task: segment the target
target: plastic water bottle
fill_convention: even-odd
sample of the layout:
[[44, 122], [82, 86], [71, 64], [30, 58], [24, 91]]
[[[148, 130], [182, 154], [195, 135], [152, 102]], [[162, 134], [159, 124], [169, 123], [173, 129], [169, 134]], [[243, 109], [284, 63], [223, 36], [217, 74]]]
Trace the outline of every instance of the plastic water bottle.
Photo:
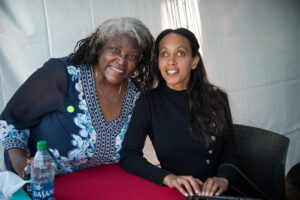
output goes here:
[[31, 168], [32, 188], [32, 199], [35, 200], [54, 200], [54, 178], [55, 174], [54, 167], [54, 162], [47, 149], [48, 149], [48, 145], [46, 141], [39, 141], [37, 144], [37, 150], [38, 150], [35, 155], [31, 164]]

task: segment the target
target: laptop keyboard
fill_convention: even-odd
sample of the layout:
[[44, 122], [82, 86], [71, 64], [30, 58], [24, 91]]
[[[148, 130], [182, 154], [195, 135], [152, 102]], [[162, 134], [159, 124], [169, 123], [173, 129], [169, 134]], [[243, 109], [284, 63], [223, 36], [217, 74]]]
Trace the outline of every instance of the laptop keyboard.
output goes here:
[[196, 196], [190, 196], [185, 199], [188, 200], [260, 200], [262, 199], [252, 198], [244, 197], [228, 196], [214, 196], [210, 197], [206, 196], [200, 196], [194, 195]]

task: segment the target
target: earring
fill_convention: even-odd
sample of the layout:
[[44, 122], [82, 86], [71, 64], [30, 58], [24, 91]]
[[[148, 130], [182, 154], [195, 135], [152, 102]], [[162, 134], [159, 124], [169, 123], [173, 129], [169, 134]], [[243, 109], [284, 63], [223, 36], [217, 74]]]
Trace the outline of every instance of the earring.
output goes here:
[[139, 74], [137, 68], [132, 74], [130, 77], [132, 78], [136, 78], [138, 75]]

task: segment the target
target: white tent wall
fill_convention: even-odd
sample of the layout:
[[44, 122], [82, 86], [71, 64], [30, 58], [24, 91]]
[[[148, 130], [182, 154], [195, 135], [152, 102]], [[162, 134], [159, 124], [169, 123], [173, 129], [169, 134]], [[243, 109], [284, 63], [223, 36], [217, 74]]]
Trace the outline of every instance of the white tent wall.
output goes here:
[[199, 4], [202, 27], [203, 47], [203, 55], [209, 79], [214, 83], [223, 88], [228, 92], [234, 123], [238, 123], [263, 128], [285, 135], [290, 138], [290, 144], [287, 159], [286, 172], [296, 163], [300, 162], [300, 65], [299, 60], [300, 48], [300, 2], [296, 0], [288, 0], [284, 1], [280, 0], [259, 0], [255, 1], [251, 0], [227, 0], [223, 1], [213, 0], [198, 0]]
[[[300, 160], [300, 68], [299, 64], [300, 40], [300, 3], [296, 0], [204, 0], [85, 0], [33, 0], [29, 1], [15, 0], [1, 0], [0, 6], [0, 112], [16, 90], [28, 76], [45, 62], [48, 58], [65, 56], [71, 53], [77, 41], [87, 36], [102, 22], [106, 19], [114, 17], [129, 16], [135, 17], [143, 21], [155, 36], [164, 28], [180, 26], [191, 27], [200, 39], [202, 51], [209, 79], [215, 84], [222, 87], [229, 95], [234, 122], [264, 128], [286, 135], [291, 139], [287, 163], [286, 171]], [[172, 23], [176, 18], [172, 18], [165, 8], [166, 3], [181, 4], [192, 3], [198, 3], [199, 9], [199, 22], [198, 27], [189, 20], [183, 24]], [[188, 12], [189, 16], [195, 13]]]

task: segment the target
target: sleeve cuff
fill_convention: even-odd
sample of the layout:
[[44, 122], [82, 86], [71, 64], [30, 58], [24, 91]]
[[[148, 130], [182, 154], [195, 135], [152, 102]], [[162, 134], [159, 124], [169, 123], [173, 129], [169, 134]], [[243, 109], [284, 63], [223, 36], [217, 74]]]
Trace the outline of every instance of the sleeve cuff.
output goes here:
[[29, 136], [29, 129], [25, 129], [21, 130], [16, 129], [13, 124], [8, 124], [7, 121], [3, 120], [0, 120], [0, 139], [3, 145], [6, 150], [13, 148], [20, 148], [24, 150], [26, 150]]
[[12, 139], [3, 141], [2, 142], [4, 149], [8, 150], [12, 148], [19, 148], [24, 150], [25, 152], [27, 148], [27, 146], [26, 142], [21, 140], [15, 139]]

